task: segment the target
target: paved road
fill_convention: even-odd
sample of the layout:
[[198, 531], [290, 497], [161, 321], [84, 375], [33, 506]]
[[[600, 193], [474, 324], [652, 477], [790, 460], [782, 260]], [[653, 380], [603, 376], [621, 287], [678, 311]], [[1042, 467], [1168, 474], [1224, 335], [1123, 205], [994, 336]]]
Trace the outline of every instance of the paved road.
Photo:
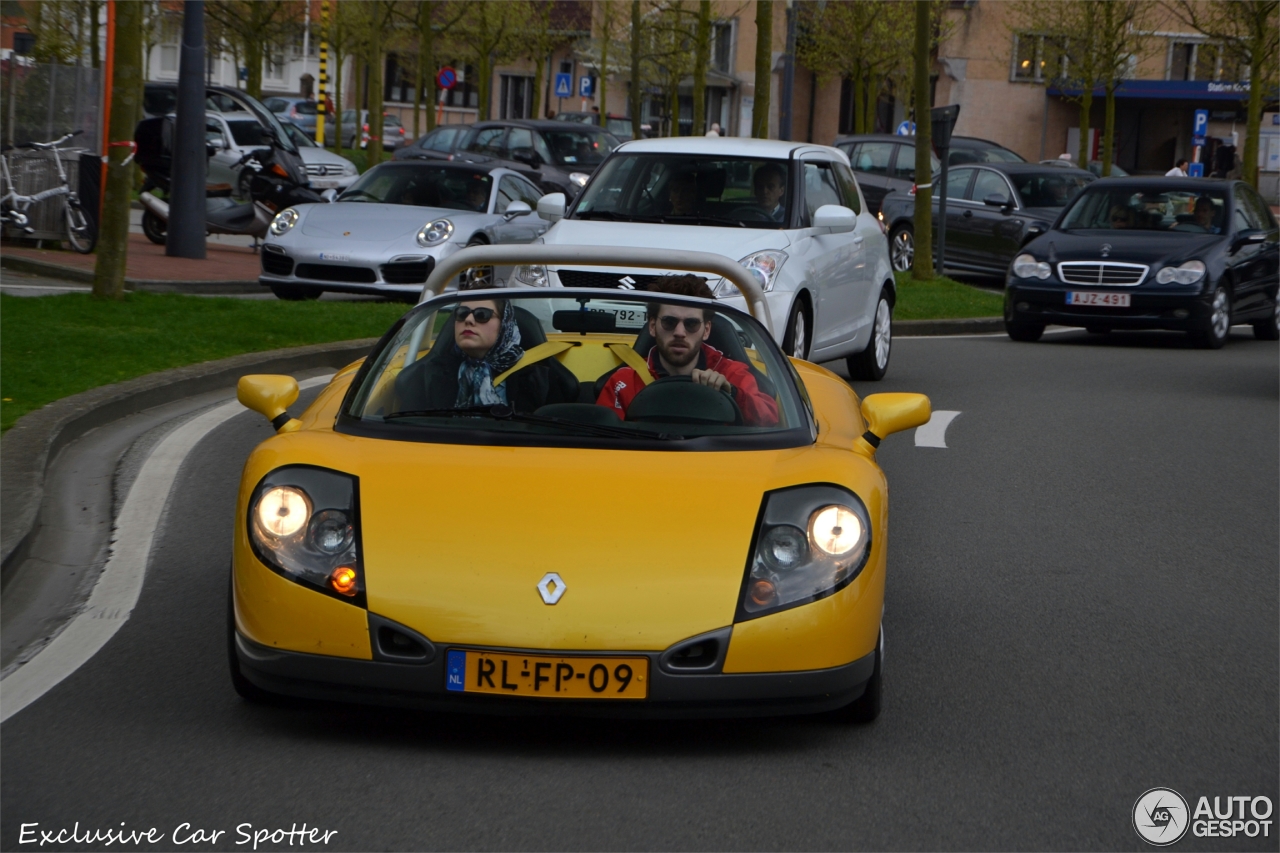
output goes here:
[[[223, 620], [231, 519], [240, 459], [269, 429], [256, 415], [238, 416], [201, 443], [182, 471], [137, 610], [117, 636], [88, 664], [0, 729], [3, 763], [0, 848], [17, 850], [21, 822], [43, 827], [157, 828], [166, 841], [142, 849], [168, 849], [179, 824], [225, 831], [216, 848], [243, 850], [234, 827], [288, 828], [295, 823], [337, 831], [327, 849], [920, 849], [1144, 849], [1130, 825], [1132, 803], [1148, 788], [1167, 785], [1187, 796], [1278, 796], [1278, 534], [1278, 351], [1239, 332], [1223, 352], [1190, 349], [1179, 335], [1063, 333], [1031, 346], [997, 338], [899, 340], [884, 390], [927, 391], [938, 409], [959, 410], [942, 449], [915, 447], [910, 433], [890, 440], [880, 452], [893, 494], [884, 714], [872, 727], [847, 728], [819, 719], [627, 723], [565, 719], [490, 719], [328, 706], [249, 707], [231, 692], [224, 661]], [[1276, 849], [1274, 813], [1268, 839], [1183, 839], [1175, 849]]]

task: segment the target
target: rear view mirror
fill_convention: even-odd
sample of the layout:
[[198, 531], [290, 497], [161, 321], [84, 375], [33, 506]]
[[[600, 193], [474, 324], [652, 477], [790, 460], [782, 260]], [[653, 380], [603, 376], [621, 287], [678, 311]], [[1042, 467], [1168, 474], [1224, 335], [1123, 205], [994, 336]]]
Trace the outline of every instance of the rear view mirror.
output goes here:
[[507, 207], [503, 215], [504, 221], [510, 221], [519, 216], [523, 216], [532, 213], [532, 209], [527, 203], [520, 201], [512, 201]]
[[861, 410], [867, 425], [867, 434], [862, 437], [873, 446], [878, 446], [880, 440], [896, 432], [920, 426], [929, 421], [931, 416], [931, 404], [928, 397], [920, 394], [904, 393], [881, 393], [868, 396], [862, 401]]
[[268, 419], [277, 432], [289, 432], [297, 430], [300, 425], [299, 421], [288, 416], [287, 407], [297, 400], [299, 393], [298, 383], [292, 376], [282, 375], [257, 374], [241, 376], [237, 384], [237, 399], [245, 407], [262, 415]]
[[1238, 234], [1232, 243], [1230, 251], [1234, 253], [1247, 245], [1263, 243], [1266, 239], [1266, 233], [1262, 231], [1247, 231]]
[[512, 159], [525, 164], [533, 168], [538, 168], [542, 163], [541, 158], [532, 147], [520, 147], [512, 150], [511, 155]]
[[324, 198], [326, 202], [332, 202], [336, 199], [338, 194], [336, 189], [330, 188], [325, 190], [320, 194], [322, 198]]
[[537, 205], [538, 214], [540, 218], [553, 223], [563, 218], [565, 214], [566, 198], [564, 193], [551, 193], [540, 198]]
[[850, 209], [844, 206], [827, 204], [820, 207], [814, 212], [812, 226], [816, 228], [828, 228], [830, 233], [846, 233], [853, 230], [856, 224], [856, 214]]
[[988, 206], [999, 207], [1006, 207], [1010, 206], [1010, 201], [1005, 195], [997, 193], [987, 195], [983, 200], [983, 203]]

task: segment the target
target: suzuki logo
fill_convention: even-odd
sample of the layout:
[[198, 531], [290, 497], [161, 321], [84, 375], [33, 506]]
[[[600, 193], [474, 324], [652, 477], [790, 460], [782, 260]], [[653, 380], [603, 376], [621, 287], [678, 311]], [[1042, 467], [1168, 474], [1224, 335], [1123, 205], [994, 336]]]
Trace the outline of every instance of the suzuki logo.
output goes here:
[[623, 289], [635, 290], [636, 280], [629, 276], [625, 276], [619, 280], [619, 287]]
[[548, 605], [555, 605], [563, 595], [567, 588], [561, 577], [556, 572], [548, 572], [537, 585], [537, 589], [544, 603]]
[[1107, 258], [1112, 250], [1112, 246], [1108, 243], [1103, 243], [1100, 249], [1100, 254], [1102, 258]]

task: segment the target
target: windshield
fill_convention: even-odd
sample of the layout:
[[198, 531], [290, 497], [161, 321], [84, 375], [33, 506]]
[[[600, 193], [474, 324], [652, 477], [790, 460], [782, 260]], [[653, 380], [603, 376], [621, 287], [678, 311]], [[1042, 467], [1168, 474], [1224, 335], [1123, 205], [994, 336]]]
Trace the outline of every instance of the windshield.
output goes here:
[[303, 132], [294, 125], [290, 124], [286, 124], [286, 130], [289, 135], [291, 140], [300, 148], [314, 148], [319, 146], [314, 142]]
[[540, 130], [541, 135], [549, 147], [555, 162], [560, 165], [577, 166], [595, 166], [600, 164], [619, 144], [617, 139], [608, 133], [576, 129], [571, 124], [564, 129]]
[[1017, 173], [1008, 175], [1021, 199], [1023, 207], [1062, 208], [1091, 181], [1083, 175], [1063, 174], [1051, 171], [1040, 173]]
[[270, 146], [271, 142], [265, 130], [257, 121], [241, 120], [227, 121], [228, 128], [236, 144], [243, 147]]
[[646, 293], [573, 291], [551, 299], [538, 293], [504, 290], [441, 296], [415, 309], [358, 378], [339, 424], [402, 440], [503, 444], [516, 443], [564, 444], [649, 449], [748, 449], [761, 446], [795, 446], [813, 441], [811, 421], [796, 388], [792, 368], [764, 329], [749, 316], [704, 299]]
[[1224, 233], [1226, 193], [1221, 189], [1208, 189], [1201, 191], [1173, 190], [1154, 182], [1147, 185], [1132, 185], [1091, 188], [1082, 193], [1065, 215], [1060, 228], [1065, 229], [1091, 229], [1165, 231], [1192, 233]]
[[338, 197], [337, 202], [363, 202], [411, 205], [469, 211], [483, 211], [487, 209], [492, 180], [486, 172], [472, 169], [418, 164], [385, 163], [371, 169]]
[[611, 158], [600, 170], [574, 205], [572, 216], [578, 219], [598, 219], [730, 227], [783, 228], [789, 217], [788, 169], [786, 161], [733, 157], [694, 156], [681, 154], [623, 154]]
[[948, 156], [948, 163], [953, 166], [969, 163], [1013, 163], [1026, 162], [1022, 157], [1011, 151], [1000, 148], [990, 147], [992, 148], [952, 148]]

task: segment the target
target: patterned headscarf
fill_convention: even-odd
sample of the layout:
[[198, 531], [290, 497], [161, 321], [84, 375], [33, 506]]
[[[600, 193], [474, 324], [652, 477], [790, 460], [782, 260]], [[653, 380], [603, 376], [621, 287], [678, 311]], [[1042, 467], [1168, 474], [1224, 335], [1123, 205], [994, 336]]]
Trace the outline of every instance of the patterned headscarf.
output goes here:
[[504, 300], [499, 337], [496, 343], [480, 361], [464, 356], [458, 371], [458, 394], [454, 406], [460, 408], [481, 405], [507, 404], [506, 383], [495, 388], [492, 380], [517, 363], [524, 353], [520, 346], [521, 338], [515, 318], [514, 306], [510, 300]]

